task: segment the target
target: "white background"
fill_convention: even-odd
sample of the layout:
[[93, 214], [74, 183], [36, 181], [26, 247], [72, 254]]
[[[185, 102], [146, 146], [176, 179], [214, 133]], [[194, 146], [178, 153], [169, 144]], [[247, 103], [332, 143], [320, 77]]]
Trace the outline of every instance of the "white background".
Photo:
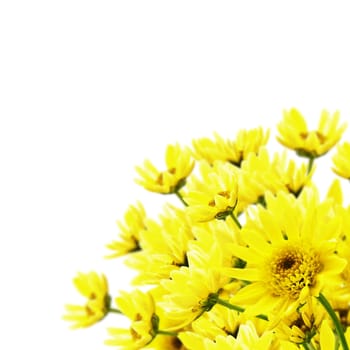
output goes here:
[[211, 136], [214, 130], [231, 139], [241, 127], [250, 128], [260, 125], [273, 128], [281, 118], [283, 110], [295, 106], [305, 114], [312, 126], [323, 107], [333, 112], [340, 109], [343, 120], [350, 120], [349, 86], [350, 82], [350, 23], [347, 2], [333, 1], [228, 1], [74, 1], [27, 1], [5, 0], [0, 3], [0, 316], [1, 329], [0, 349], [19, 349], [104, 349], [105, 327], [113, 324], [117, 316], [109, 316], [105, 322], [88, 330], [70, 331], [67, 324], [61, 320], [63, 305], [77, 299], [71, 280], [77, 271], [97, 270], [108, 274], [113, 294], [126, 286], [127, 272], [120, 262], [103, 260], [106, 251], [104, 245], [118, 236], [115, 220], [121, 219], [127, 206], [140, 198], [151, 213], [156, 213], [164, 197], [146, 193], [134, 183], [135, 174], [134, 167], [148, 157], [160, 165], [166, 144], [178, 141], [185, 145], [194, 137]]

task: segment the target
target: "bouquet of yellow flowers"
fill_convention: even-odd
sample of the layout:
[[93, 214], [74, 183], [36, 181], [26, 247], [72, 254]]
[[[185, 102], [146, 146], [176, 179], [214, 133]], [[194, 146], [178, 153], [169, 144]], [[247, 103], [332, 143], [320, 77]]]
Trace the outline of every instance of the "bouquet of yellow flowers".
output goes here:
[[[296, 108], [284, 112], [284, 117], [277, 127], [278, 133], [277, 139], [283, 146], [296, 152], [297, 157], [291, 159], [287, 150], [272, 152], [267, 147], [270, 132], [261, 127], [239, 131], [234, 139], [228, 140], [215, 133], [212, 138], [194, 139], [191, 146], [184, 147], [178, 144], [168, 145], [165, 154], [165, 170], [160, 170], [148, 160], [136, 168], [139, 178], [135, 181], [149, 191], [179, 197], [178, 205], [166, 203], [158, 219], [149, 218], [143, 205], [139, 202], [128, 207], [123, 220], [118, 221], [120, 236], [107, 245], [110, 259], [126, 256], [125, 263], [137, 272], [133, 282], [136, 288], [111, 296], [106, 276], [95, 272], [79, 273], [74, 280], [75, 287], [87, 299], [83, 305], [67, 305], [64, 319], [73, 322], [72, 328], [86, 327], [104, 319], [109, 313], [116, 313], [128, 320], [127, 328], [108, 328], [109, 338], [104, 342], [119, 349], [186, 349], [190, 350], [303, 349], [349, 349], [350, 338], [350, 207], [343, 203], [342, 182], [337, 177], [322, 195], [313, 178], [316, 171], [317, 159], [323, 156], [339, 142], [346, 126], [340, 123], [339, 114], [322, 111], [317, 130], [309, 130], [304, 117]], [[338, 145], [331, 159], [333, 172], [342, 178], [350, 179], [350, 142]]]

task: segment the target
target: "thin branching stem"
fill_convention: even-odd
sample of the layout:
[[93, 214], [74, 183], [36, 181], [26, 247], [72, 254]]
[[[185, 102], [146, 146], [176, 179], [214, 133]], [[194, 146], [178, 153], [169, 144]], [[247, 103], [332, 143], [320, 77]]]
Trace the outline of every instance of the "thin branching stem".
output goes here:
[[308, 175], [311, 171], [313, 166], [314, 160], [315, 158], [311, 156], [309, 158], [308, 167], [307, 169]]
[[[226, 301], [222, 299], [218, 298], [216, 302], [221, 305], [226, 307], [232, 310], [234, 310], [240, 312], [244, 312], [245, 310], [245, 309], [239, 306], [235, 305], [232, 304], [227, 301]], [[268, 318], [266, 315], [260, 314], [255, 316], [256, 317], [264, 320], [268, 320]]]
[[235, 223], [240, 230], [242, 227], [242, 226], [237, 218], [233, 213], [232, 211], [230, 214], [230, 215]]
[[172, 336], [176, 337], [178, 334], [179, 333], [169, 331], [159, 330], [158, 329], [157, 334], [163, 335]]
[[119, 310], [115, 308], [110, 308], [109, 307], [108, 312], [121, 314], [123, 313]]
[[182, 196], [179, 192], [180, 191], [176, 191], [174, 192], [175, 194], [180, 200], [184, 205], [185, 206], [187, 207], [188, 205], [185, 200], [184, 200]]

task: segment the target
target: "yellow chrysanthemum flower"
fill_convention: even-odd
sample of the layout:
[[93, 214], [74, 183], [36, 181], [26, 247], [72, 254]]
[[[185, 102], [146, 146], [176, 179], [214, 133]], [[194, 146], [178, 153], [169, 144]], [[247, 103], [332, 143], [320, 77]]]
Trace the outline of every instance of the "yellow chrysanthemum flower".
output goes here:
[[146, 293], [139, 290], [135, 290], [131, 292], [121, 292], [119, 297], [115, 298], [115, 301], [118, 306], [121, 313], [127, 317], [131, 322], [129, 329], [121, 328], [109, 328], [108, 330], [109, 334], [112, 338], [105, 341], [106, 345], [118, 346], [126, 350], [134, 350], [141, 349], [151, 342], [155, 336], [154, 331], [154, 326], [155, 308], [154, 301], [150, 293]]
[[230, 310], [220, 305], [215, 305], [212, 310], [204, 314], [199, 318], [192, 322], [191, 326], [191, 330], [182, 332], [180, 332], [179, 337], [188, 350], [204, 349], [206, 340], [215, 340], [218, 335], [225, 337], [229, 335], [237, 334], [239, 325], [242, 323], [242, 315], [236, 311]]
[[296, 151], [299, 155], [308, 157], [309, 158], [315, 158], [323, 155], [329, 151], [340, 139], [346, 127], [346, 124], [339, 125], [339, 121], [340, 117], [339, 112], [335, 112], [332, 116], [325, 110], [322, 111], [317, 130], [311, 131], [308, 129], [307, 124], [302, 114], [297, 109], [293, 108], [289, 111], [284, 111], [284, 118], [278, 125], [279, 136], [277, 136], [278, 141], [285, 146]]
[[266, 192], [276, 193], [280, 191], [290, 192], [297, 196], [305, 186], [310, 185], [315, 166], [309, 171], [306, 164], [302, 164], [301, 166], [297, 166], [296, 162], [288, 159], [286, 153], [275, 153], [272, 159], [268, 150], [263, 146], [258, 154], [251, 154], [242, 162], [240, 171], [238, 173], [238, 200], [237, 211], [240, 212], [244, 211], [248, 205], [259, 203], [264, 204], [264, 196]]
[[187, 254], [189, 240], [193, 239], [192, 227], [183, 209], [179, 209], [169, 205], [165, 209], [164, 215], [160, 215], [160, 223], [153, 220], [147, 220], [147, 230], [142, 231], [141, 236], [141, 246], [142, 250], [132, 255], [126, 260], [126, 264], [139, 272], [138, 276], [132, 281], [136, 284], [150, 284], [159, 283], [160, 280], [169, 277], [171, 271], [187, 265]]
[[[322, 350], [328, 350], [332, 349], [340, 350], [344, 349], [344, 347], [340, 345], [338, 339], [336, 339], [335, 331], [332, 327], [332, 323], [327, 319], [326, 319], [324, 320], [323, 320], [315, 335], [311, 340], [309, 348], [313, 349]], [[349, 341], [347, 338], [346, 340], [349, 345]], [[345, 335], [346, 337], [346, 332]]]
[[350, 179], [350, 144], [349, 142], [345, 142], [342, 144], [337, 146], [336, 153], [333, 157], [332, 159], [333, 161], [334, 167], [332, 168], [335, 173], [340, 176], [347, 179]]
[[110, 298], [108, 294], [108, 285], [106, 277], [102, 274], [100, 277], [96, 272], [89, 272], [88, 274], [80, 273], [72, 280], [76, 288], [87, 300], [85, 305], [66, 305], [67, 314], [63, 316], [63, 319], [69, 321], [74, 322], [71, 328], [76, 328], [87, 327], [92, 325], [104, 318], [108, 311], [110, 303]]
[[209, 138], [202, 138], [193, 140], [192, 142], [195, 157], [200, 160], [205, 160], [212, 164], [218, 160], [231, 163], [240, 167], [241, 161], [247, 158], [248, 154], [253, 153], [257, 154], [261, 146], [263, 146], [267, 143], [269, 136], [269, 130], [265, 131], [260, 126], [259, 128], [248, 130], [242, 130], [238, 132], [235, 140], [225, 140], [215, 132], [214, 135], [214, 140]]
[[215, 305], [212, 310], [206, 313], [201, 317], [196, 320], [191, 324], [192, 332], [202, 336], [204, 338], [208, 338], [214, 340], [217, 335], [222, 335], [224, 336], [237, 333], [239, 327], [242, 322], [242, 314], [236, 311], [228, 309], [220, 305]]
[[134, 180], [139, 184], [150, 191], [164, 194], [175, 193], [182, 187], [184, 186], [186, 179], [192, 171], [194, 166], [194, 160], [192, 159], [191, 152], [188, 148], [182, 148], [177, 144], [173, 145], [167, 145], [165, 156], [165, 161], [167, 169], [164, 171], [160, 171], [148, 160], [145, 161], [143, 167], [137, 166], [136, 169], [141, 178]]
[[119, 236], [119, 240], [113, 241], [105, 246], [115, 252], [112, 254], [108, 255], [107, 258], [112, 258], [121, 256], [131, 252], [138, 251], [140, 248], [140, 232], [146, 229], [146, 213], [144, 207], [139, 201], [135, 206], [130, 205], [124, 216], [124, 222], [116, 221], [120, 231]]
[[264, 194], [268, 191], [275, 193], [278, 191], [283, 190], [287, 191], [286, 187], [282, 181], [281, 176], [277, 173], [274, 165], [266, 148], [262, 148], [258, 155], [254, 154], [250, 154], [242, 163], [238, 178], [238, 212], [244, 211], [249, 204], [264, 203]]
[[216, 269], [203, 269], [187, 267], [182, 267], [178, 270], [171, 271], [170, 279], [161, 281], [161, 285], [164, 289], [164, 294], [160, 306], [166, 311], [168, 318], [177, 322], [178, 328], [183, 327], [189, 324], [196, 318], [204, 312], [209, 310], [214, 306], [216, 302], [215, 298], [225, 285], [231, 280]]
[[229, 217], [225, 220], [216, 220], [201, 224], [192, 228], [195, 239], [190, 241], [188, 244], [188, 261], [190, 266], [202, 269], [207, 269], [220, 268], [224, 266], [230, 267], [235, 266], [240, 266], [243, 262], [234, 256], [231, 247], [231, 243], [239, 243], [240, 231], [231, 217]]
[[226, 163], [217, 161], [211, 166], [206, 162], [201, 162], [199, 168], [200, 174], [200, 178], [194, 175], [189, 178], [186, 188], [186, 191], [183, 195], [185, 201], [188, 205], [187, 212], [192, 219], [197, 222], [202, 222], [209, 221], [215, 218], [221, 219], [231, 214], [237, 203], [237, 192], [238, 184], [236, 175], [237, 173], [237, 168], [229, 163]]
[[308, 170], [308, 166], [304, 163], [299, 166], [297, 164], [294, 160], [287, 158], [287, 154], [284, 152], [281, 154], [276, 153], [272, 162], [272, 164], [274, 171], [281, 180], [283, 184], [289, 192], [294, 194], [294, 195], [298, 196], [304, 187], [308, 186], [311, 182], [312, 177], [315, 170], [315, 166]]
[[264, 332], [260, 337], [257, 332], [253, 322], [249, 321], [245, 324], [241, 325], [236, 338], [231, 335], [225, 335], [219, 334], [213, 339], [196, 336], [196, 333], [192, 333], [188, 332], [179, 334], [179, 337], [185, 346], [190, 350], [204, 349], [205, 350], [248, 350], [252, 349], [261, 350], [275, 350], [279, 349], [278, 345], [275, 340], [273, 332]]
[[323, 320], [327, 319], [326, 311], [323, 306], [319, 303], [317, 299], [313, 297], [309, 297], [302, 306], [289, 315], [284, 317], [278, 318], [278, 324], [274, 330], [279, 339], [282, 339], [297, 344], [310, 343], [315, 335], [320, 331], [321, 324]]
[[245, 307], [248, 315], [264, 314], [270, 317], [277, 310], [281, 313], [285, 312], [287, 315], [292, 312], [310, 295], [318, 295], [323, 289], [330, 288], [338, 282], [337, 277], [343, 270], [347, 262], [336, 254], [337, 243], [341, 232], [341, 218], [334, 214], [332, 199], [319, 203], [318, 194], [314, 188], [308, 188], [297, 198], [289, 194], [281, 192], [274, 196], [267, 194], [266, 199], [267, 209], [261, 206], [252, 208], [248, 216], [246, 225], [242, 229], [241, 236], [244, 246], [232, 245], [234, 254], [246, 262], [246, 269], [228, 269], [228, 276], [252, 282], [243, 288], [232, 298], [231, 303]]
[[277, 349], [277, 345], [275, 341], [275, 337], [273, 331], [267, 331], [260, 335], [258, 334], [254, 324], [252, 321], [247, 321], [247, 323], [240, 326], [239, 329], [236, 340], [236, 345], [235, 349], [239, 350], [243, 350], [254, 349], [259, 350], [268, 349], [273, 350]]

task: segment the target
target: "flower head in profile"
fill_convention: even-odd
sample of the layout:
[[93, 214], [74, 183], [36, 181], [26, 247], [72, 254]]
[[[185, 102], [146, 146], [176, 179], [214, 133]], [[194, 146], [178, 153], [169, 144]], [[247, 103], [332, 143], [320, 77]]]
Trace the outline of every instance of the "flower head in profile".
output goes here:
[[283, 184], [289, 192], [294, 194], [295, 196], [299, 195], [303, 188], [311, 184], [312, 177], [315, 170], [315, 165], [310, 170], [305, 163], [299, 165], [292, 159], [288, 159], [285, 152], [281, 154], [276, 153], [273, 160], [273, 167], [276, 174], [281, 180]]
[[206, 341], [210, 340], [214, 341], [218, 335], [226, 337], [227, 335], [237, 334], [238, 329], [242, 319], [241, 314], [236, 311], [228, 309], [220, 305], [215, 305], [209, 312], [205, 313], [199, 318], [192, 322], [190, 329], [185, 331], [180, 332], [179, 337], [186, 347], [187, 349], [192, 350], [203, 349]]
[[174, 321], [179, 327], [183, 327], [189, 324], [195, 319], [205, 312], [210, 310], [216, 303], [217, 298], [223, 287], [229, 283], [230, 279], [225, 276], [217, 269], [205, 269], [186, 267], [182, 267], [178, 270], [171, 271], [170, 279], [161, 281], [161, 286], [163, 289], [163, 295], [160, 304], [166, 313], [168, 318]]
[[215, 220], [198, 225], [193, 227], [193, 232], [195, 239], [191, 240], [188, 245], [188, 251], [187, 255], [189, 266], [197, 268], [204, 269], [227, 267], [239, 265], [242, 262], [234, 257], [234, 253], [231, 248], [231, 244], [239, 242], [239, 229], [231, 217], [229, 217], [224, 220]]
[[193, 235], [190, 223], [188, 217], [183, 209], [179, 209], [169, 205], [165, 208], [164, 212], [160, 217], [159, 222], [151, 219], [147, 220], [147, 230], [143, 230], [141, 234], [141, 250], [129, 256], [125, 264], [137, 270], [138, 274], [133, 281], [134, 284], [157, 284], [162, 279], [169, 278], [170, 272], [179, 268], [187, 265], [187, 256], [188, 242], [193, 239]]
[[283, 312], [287, 314], [294, 311], [310, 295], [316, 296], [323, 290], [333, 288], [339, 284], [338, 277], [346, 265], [346, 260], [337, 255], [336, 250], [341, 230], [341, 219], [334, 212], [332, 199], [320, 203], [317, 191], [313, 188], [306, 188], [297, 199], [293, 195], [281, 192], [274, 196], [270, 194], [265, 195], [267, 208], [260, 206], [251, 209], [241, 233], [242, 245], [232, 245], [235, 255], [247, 262], [244, 269], [227, 269], [229, 276], [252, 282], [240, 290], [232, 299], [231, 303], [245, 307], [249, 315], [264, 314], [272, 317], [279, 310], [276, 317], [280, 316]]
[[287, 190], [280, 175], [276, 171], [276, 167], [271, 158], [267, 148], [262, 147], [259, 154], [251, 154], [242, 162], [238, 178], [239, 182], [238, 185], [238, 212], [244, 211], [249, 204], [253, 204], [261, 202], [264, 202], [264, 194], [268, 191], [275, 193], [281, 190]]
[[192, 142], [195, 157], [200, 160], [205, 160], [212, 164], [218, 160], [231, 163], [240, 167], [241, 162], [251, 153], [257, 154], [261, 146], [263, 146], [267, 143], [269, 136], [269, 130], [265, 131], [260, 127], [249, 130], [240, 130], [237, 134], [235, 140], [224, 140], [221, 136], [214, 132], [214, 139], [206, 138], [194, 139]]
[[117, 224], [120, 231], [119, 235], [119, 239], [111, 242], [105, 246], [114, 252], [106, 257], [112, 258], [127, 254], [128, 253], [136, 251], [140, 249], [140, 232], [146, 229], [145, 223], [146, 219], [146, 213], [144, 207], [139, 201], [135, 206], [130, 205], [124, 216], [124, 221], [117, 221]]
[[215, 218], [224, 218], [234, 210], [237, 203], [237, 193], [238, 185], [236, 173], [237, 173], [237, 168], [229, 163], [217, 161], [212, 166], [204, 161], [200, 163], [200, 177], [193, 176], [190, 178], [186, 187], [186, 193], [183, 194], [185, 200], [188, 205], [187, 211], [189, 215], [194, 221], [201, 222], [209, 221]]
[[309, 130], [304, 117], [297, 109], [293, 108], [289, 111], [284, 111], [284, 117], [277, 127], [279, 132], [278, 141], [285, 146], [296, 151], [299, 155], [308, 157], [309, 158], [315, 158], [323, 155], [329, 151], [340, 139], [346, 127], [346, 124], [339, 125], [340, 116], [338, 111], [331, 116], [328, 111], [324, 110], [322, 111], [317, 130]]
[[177, 144], [167, 146], [165, 156], [166, 170], [160, 171], [148, 160], [145, 161], [143, 167], [139, 166], [135, 168], [141, 178], [134, 180], [146, 189], [150, 191], [165, 194], [174, 193], [180, 190], [181, 187], [184, 186], [186, 179], [192, 171], [194, 166], [194, 161], [188, 148], [182, 148]]
[[266, 147], [261, 147], [259, 154], [251, 153], [242, 163], [238, 173], [238, 213], [246, 209], [248, 205], [258, 203], [264, 204], [264, 196], [266, 192], [276, 193], [280, 191], [290, 192], [297, 196], [302, 190], [306, 186], [310, 184], [312, 175], [316, 167], [311, 167], [310, 172], [305, 164], [297, 165], [295, 161], [287, 158], [286, 152], [282, 153], [275, 153], [271, 158], [271, 154]]
[[73, 322], [72, 328], [78, 328], [87, 327], [92, 325], [104, 318], [108, 311], [110, 303], [110, 298], [108, 294], [108, 285], [106, 277], [102, 274], [100, 277], [96, 272], [89, 272], [88, 274], [80, 273], [72, 280], [76, 288], [86, 299], [85, 305], [74, 305], [68, 304], [66, 307], [67, 314], [63, 316], [63, 319], [68, 321]]
[[143, 292], [139, 290], [135, 290], [131, 292], [121, 292], [119, 297], [115, 298], [115, 301], [121, 313], [129, 319], [130, 324], [130, 328], [109, 328], [108, 331], [111, 338], [105, 341], [106, 345], [118, 346], [124, 349], [134, 350], [141, 349], [151, 342], [155, 336], [154, 330], [155, 326], [155, 307], [153, 298], [151, 294]]
[[350, 179], [350, 161], [349, 163], [350, 155], [350, 144], [349, 142], [345, 142], [342, 144], [337, 146], [336, 150], [336, 154], [332, 157], [334, 167], [332, 168], [335, 173], [340, 176], [346, 179]]

